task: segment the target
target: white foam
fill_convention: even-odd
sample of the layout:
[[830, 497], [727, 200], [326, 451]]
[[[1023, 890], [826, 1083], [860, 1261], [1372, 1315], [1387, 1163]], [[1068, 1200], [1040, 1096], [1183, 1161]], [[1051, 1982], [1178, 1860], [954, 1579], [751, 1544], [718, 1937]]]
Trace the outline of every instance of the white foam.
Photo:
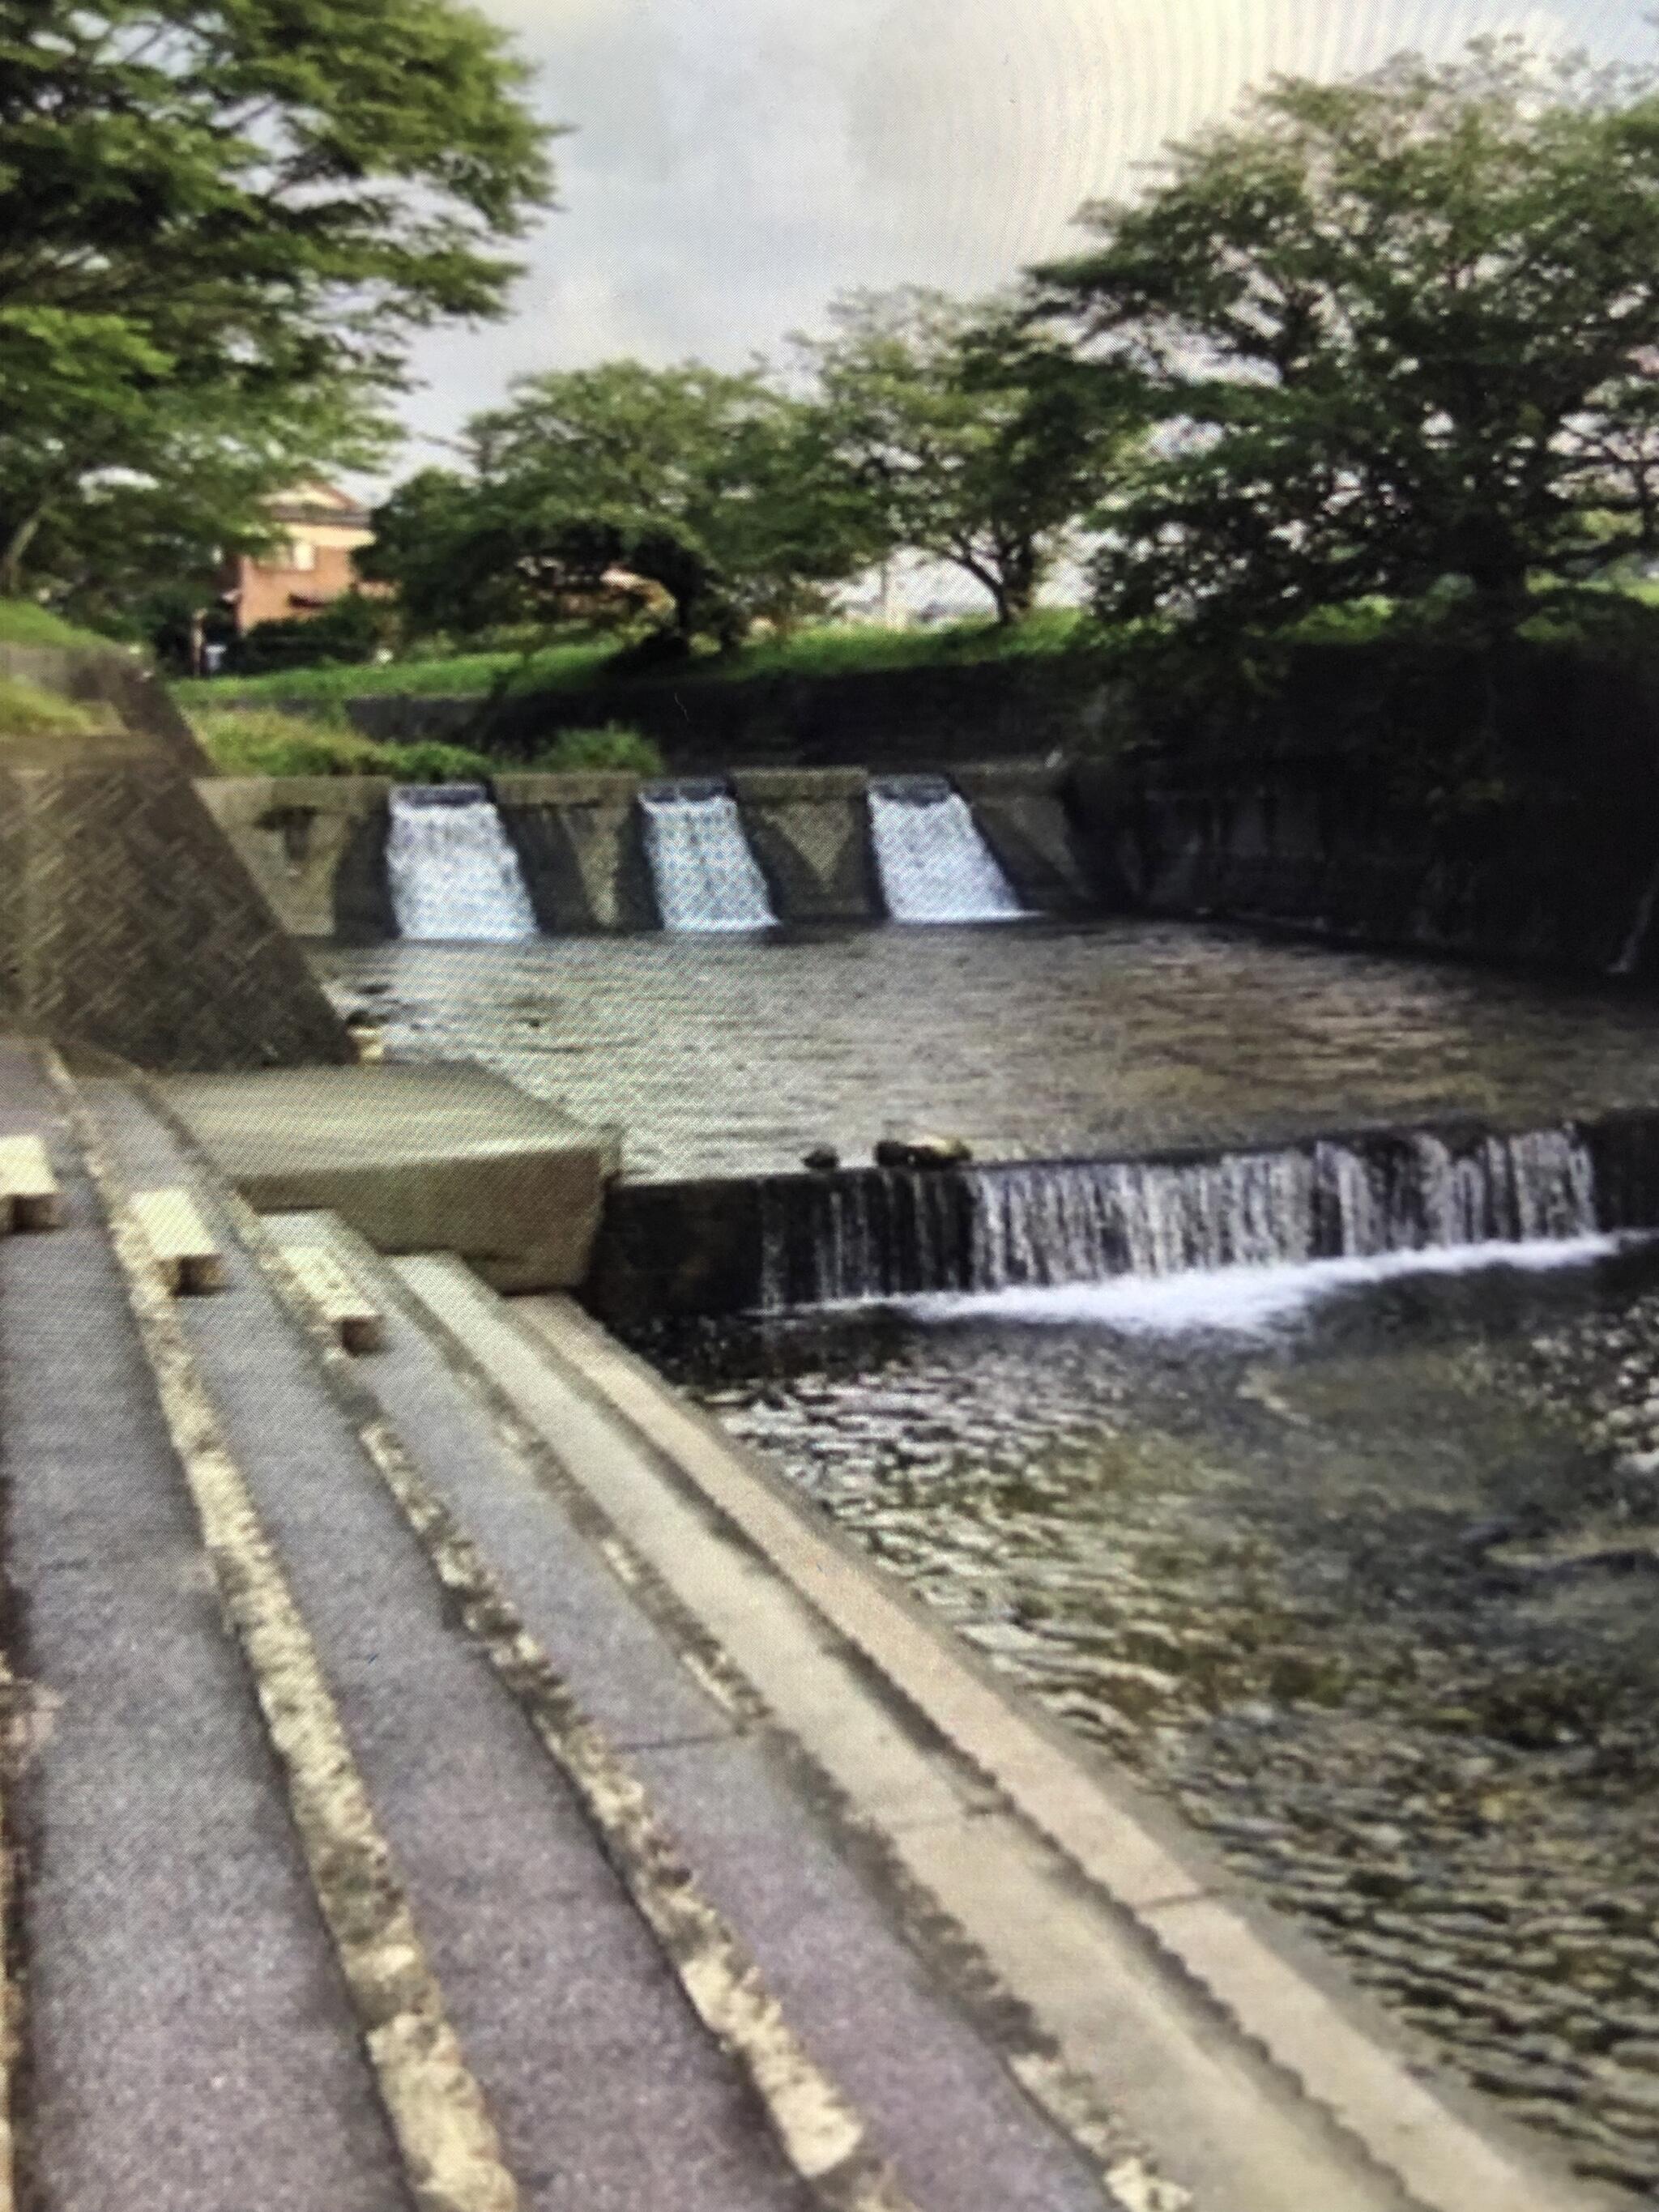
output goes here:
[[938, 1293], [898, 1301], [904, 1310], [927, 1322], [981, 1318], [1039, 1325], [1093, 1325], [1128, 1333], [1176, 1334], [1202, 1330], [1257, 1334], [1340, 1291], [1421, 1275], [1450, 1275], [1490, 1270], [1540, 1272], [1584, 1265], [1650, 1239], [1637, 1232], [1406, 1251], [1291, 1265], [1246, 1266], [1152, 1278], [1127, 1275], [1092, 1283], [974, 1293]]

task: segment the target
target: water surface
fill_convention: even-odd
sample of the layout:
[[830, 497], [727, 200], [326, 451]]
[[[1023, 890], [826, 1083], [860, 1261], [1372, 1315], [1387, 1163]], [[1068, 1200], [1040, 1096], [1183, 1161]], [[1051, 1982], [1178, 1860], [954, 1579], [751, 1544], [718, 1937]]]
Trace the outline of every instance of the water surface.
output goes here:
[[315, 947], [316, 965], [341, 1002], [383, 1012], [394, 1053], [483, 1060], [587, 1121], [625, 1124], [629, 1172], [654, 1176], [780, 1170], [825, 1141], [854, 1162], [892, 1126], [962, 1134], [985, 1159], [1100, 1154], [1178, 1143], [1221, 1144], [1466, 1112], [1515, 1126], [1546, 1126], [1571, 1112], [1659, 1102], [1659, 1005], [1633, 992], [1546, 985], [1489, 971], [1270, 940], [1217, 928], [1121, 920], [1078, 926], [1030, 921], [1011, 927], [871, 927], [743, 937], [541, 938], [520, 945]]

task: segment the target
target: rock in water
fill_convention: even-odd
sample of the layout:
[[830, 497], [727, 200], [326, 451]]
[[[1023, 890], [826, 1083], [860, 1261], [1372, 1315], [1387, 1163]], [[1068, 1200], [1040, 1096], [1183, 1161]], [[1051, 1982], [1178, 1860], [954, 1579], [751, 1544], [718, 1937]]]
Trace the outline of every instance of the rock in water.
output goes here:
[[814, 1173], [835, 1173], [841, 1166], [840, 1156], [835, 1148], [827, 1145], [820, 1145], [813, 1147], [802, 1156], [802, 1165]]
[[922, 1134], [905, 1139], [884, 1138], [877, 1143], [872, 1155], [876, 1166], [885, 1169], [927, 1169], [964, 1164], [972, 1161], [972, 1149], [962, 1137]]

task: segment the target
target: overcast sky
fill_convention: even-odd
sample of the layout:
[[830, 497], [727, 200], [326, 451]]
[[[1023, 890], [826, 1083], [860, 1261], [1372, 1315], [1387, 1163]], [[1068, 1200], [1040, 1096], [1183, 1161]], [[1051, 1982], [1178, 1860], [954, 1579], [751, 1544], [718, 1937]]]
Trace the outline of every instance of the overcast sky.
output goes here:
[[[530, 266], [506, 325], [428, 337], [416, 358], [427, 387], [407, 403], [413, 428], [441, 437], [501, 395], [514, 374], [630, 354], [659, 363], [694, 356], [735, 368], [819, 317], [838, 289], [918, 282], [975, 294], [1006, 285], [1030, 262], [1067, 250], [1080, 202], [1133, 185], [1134, 164], [1232, 104], [1242, 89], [1277, 69], [1329, 77], [1371, 65], [1403, 48], [1449, 54], [1477, 32], [1519, 29], [1538, 42], [1645, 60], [1659, 55], [1641, 0], [479, 0], [538, 69], [535, 100], [546, 116], [576, 127], [557, 147], [561, 205], [523, 250]], [[410, 444], [405, 466], [441, 457], [431, 445]]]

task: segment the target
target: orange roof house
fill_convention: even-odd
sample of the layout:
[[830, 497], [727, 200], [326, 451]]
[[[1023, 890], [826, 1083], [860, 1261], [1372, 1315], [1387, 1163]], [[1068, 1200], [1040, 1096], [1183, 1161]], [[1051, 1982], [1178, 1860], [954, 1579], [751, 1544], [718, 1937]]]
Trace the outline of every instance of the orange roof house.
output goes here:
[[263, 556], [236, 555], [227, 564], [220, 593], [240, 636], [262, 622], [307, 617], [352, 589], [379, 587], [361, 586], [352, 562], [354, 550], [372, 542], [374, 533], [368, 512], [349, 495], [331, 486], [312, 482], [270, 502], [269, 511], [283, 536]]

